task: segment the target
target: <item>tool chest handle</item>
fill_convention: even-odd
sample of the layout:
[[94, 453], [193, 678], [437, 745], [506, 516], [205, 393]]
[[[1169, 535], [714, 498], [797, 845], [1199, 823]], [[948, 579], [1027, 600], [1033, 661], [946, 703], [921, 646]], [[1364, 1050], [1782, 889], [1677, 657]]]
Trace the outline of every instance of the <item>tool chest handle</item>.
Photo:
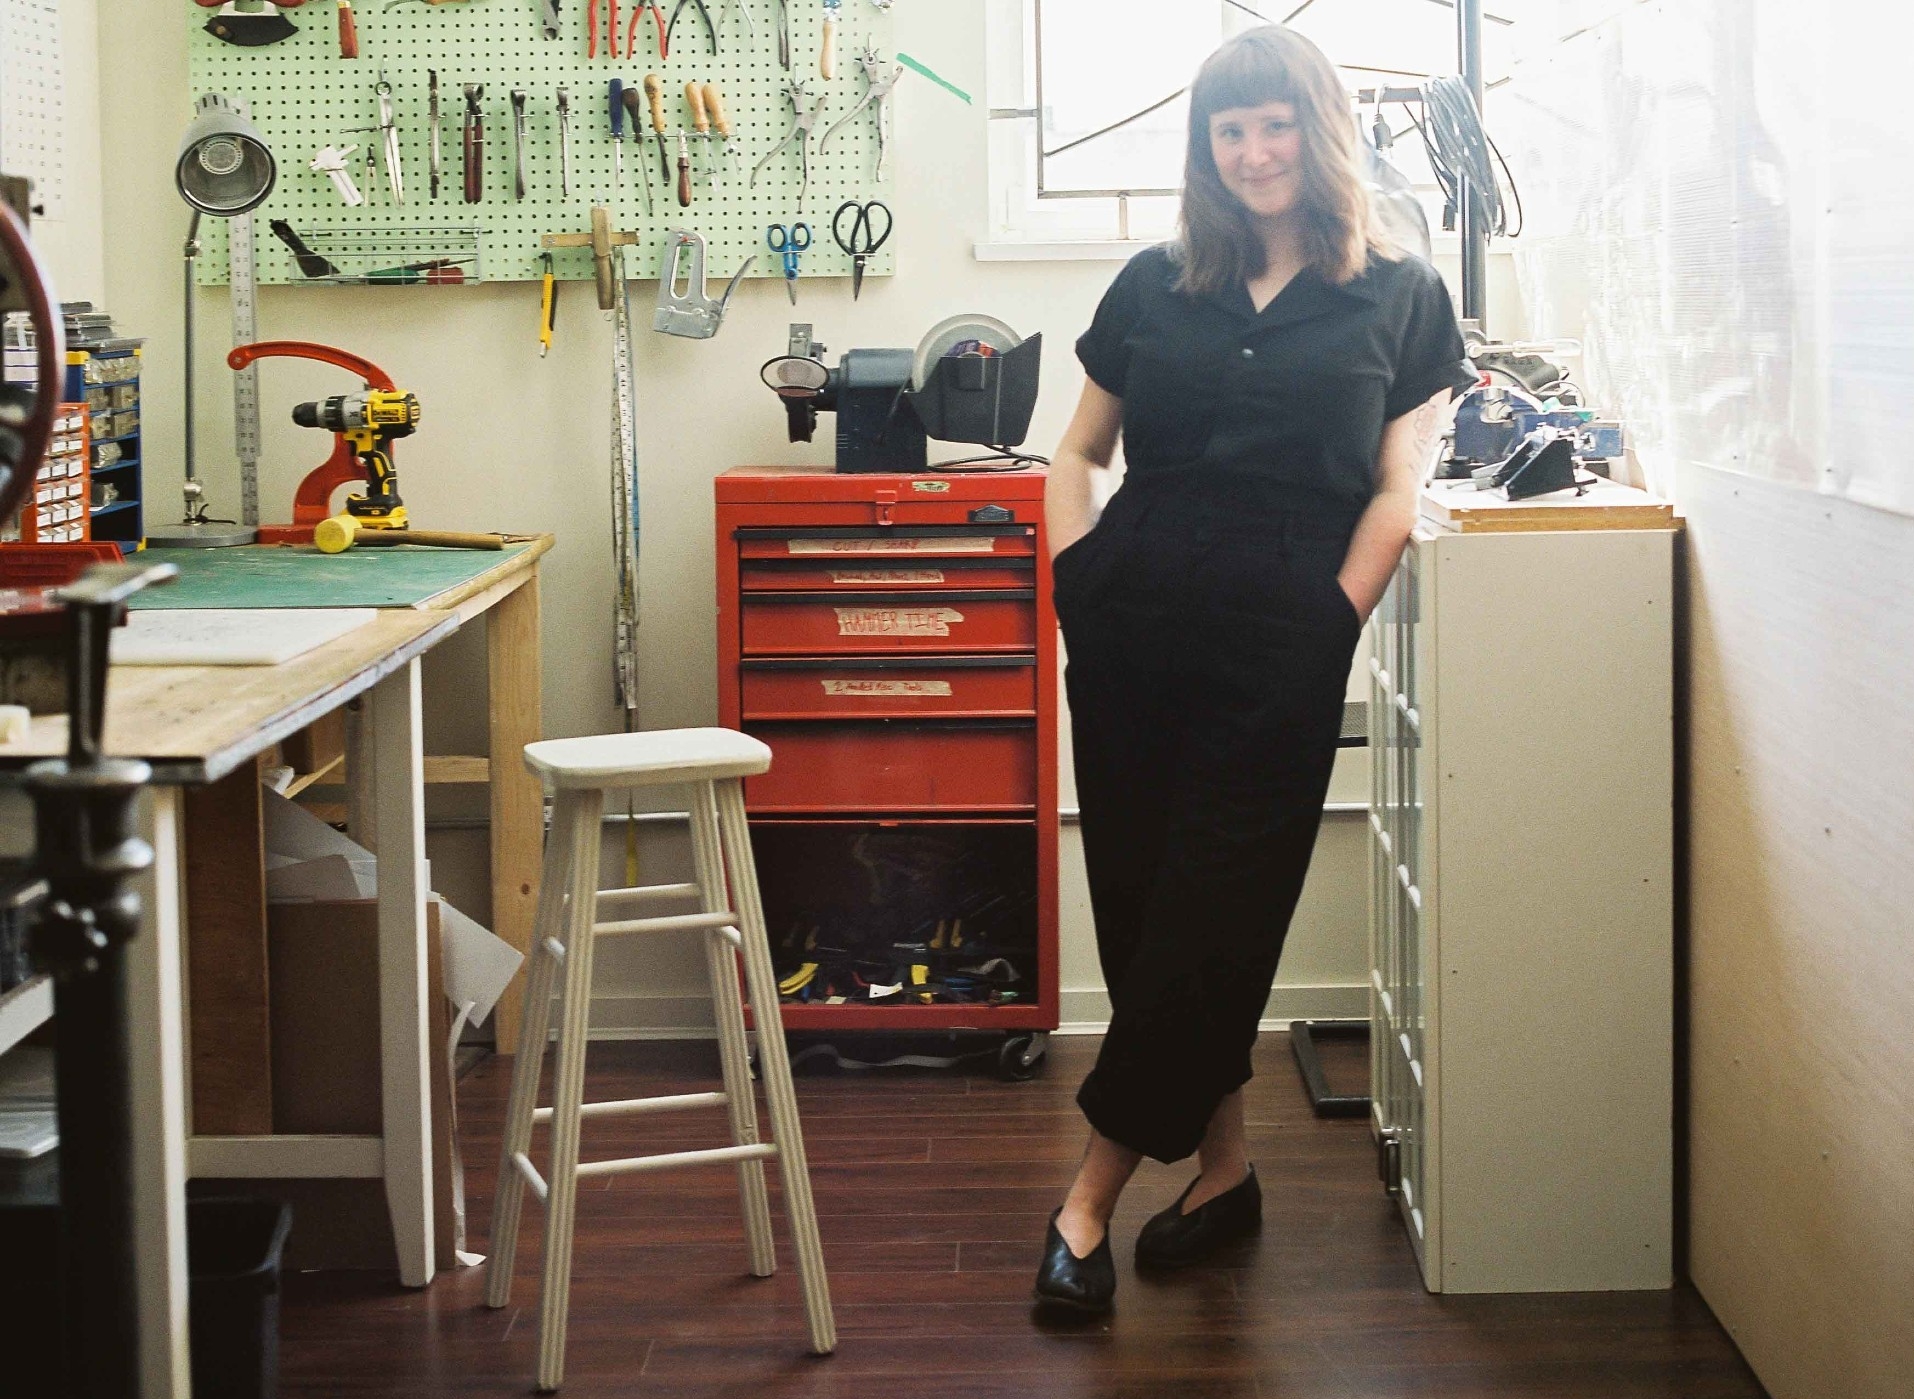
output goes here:
[[738, 662], [742, 670], [782, 671], [956, 669], [1006, 668], [1034, 668], [1036, 663], [1035, 655], [981, 656], [858, 656], [803, 658], [746, 658]]

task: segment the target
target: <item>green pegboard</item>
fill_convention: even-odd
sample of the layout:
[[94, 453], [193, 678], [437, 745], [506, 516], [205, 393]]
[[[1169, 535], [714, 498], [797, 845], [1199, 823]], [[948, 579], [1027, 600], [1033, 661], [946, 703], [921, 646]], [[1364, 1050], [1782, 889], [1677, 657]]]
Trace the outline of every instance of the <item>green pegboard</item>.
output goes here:
[[[655, 279], [671, 228], [691, 228], [707, 240], [708, 277], [721, 286], [748, 255], [758, 257], [750, 276], [782, 276], [781, 262], [765, 246], [766, 227], [803, 217], [814, 232], [800, 275], [849, 276], [852, 263], [830, 237], [830, 215], [846, 200], [887, 196], [872, 179], [876, 158], [874, 102], [818, 153], [817, 142], [865, 92], [857, 54], [868, 43], [894, 62], [890, 17], [870, 0], [843, 0], [837, 24], [835, 78], [817, 75], [824, 9], [819, 0], [789, 0], [793, 69], [788, 75], [777, 59], [778, 0], [752, 2], [756, 41], [746, 44], [736, 0], [706, 0], [721, 46], [714, 59], [694, 4], [686, 3], [663, 61], [649, 14], [637, 30], [638, 58], [587, 56], [587, 0], [559, 0], [560, 37], [543, 38], [541, 0], [464, 0], [381, 9], [382, 0], [356, 3], [361, 57], [339, 59], [335, 0], [314, 0], [284, 13], [300, 30], [292, 39], [256, 49], [230, 45], [203, 31], [210, 10], [181, 4], [181, 21], [189, 24], [192, 95], [218, 91], [245, 101], [279, 163], [279, 184], [255, 215], [259, 283], [311, 285], [267, 223], [282, 218], [300, 233], [376, 239], [395, 265], [427, 260], [479, 241], [481, 280], [529, 280], [540, 275], [541, 234], [586, 231], [594, 203], [611, 208], [615, 228], [652, 234], [626, 253], [628, 276]], [[723, 188], [697, 182], [689, 209], [675, 203], [676, 140], [671, 143], [673, 188], [661, 181], [655, 136], [624, 143], [625, 182], [614, 185], [607, 90], [613, 76], [637, 85], [648, 71], [660, 75], [672, 130], [691, 125], [682, 92], [686, 81], [713, 81], [724, 96], [739, 160], [725, 163]], [[826, 99], [811, 137], [811, 184], [800, 216], [796, 144], [765, 167], [754, 190], [748, 184], [751, 167], [785, 135], [791, 117], [783, 86], [789, 75], [805, 79]], [[366, 174], [366, 144], [379, 144], [377, 109], [374, 87], [382, 72], [394, 88], [406, 204], [395, 207], [383, 172]], [[485, 199], [464, 203], [461, 129], [465, 83], [484, 83]], [[348, 164], [367, 203], [349, 208], [310, 162], [320, 147], [358, 145]], [[201, 282], [219, 286], [228, 280], [226, 227], [210, 218], [202, 228]], [[515, 201], [511, 89], [527, 90], [527, 198]], [[428, 69], [440, 74], [440, 197], [429, 196]], [[571, 95], [571, 197], [561, 197], [555, 92], [562, 85]], [[567, 280], [592, 278], [589, 249], [557, 251], [554, 269]], [[895, 270], [888, 245], [867, 263], [867, 276]], [[654, 212], [647, 216], [634, 162], [649, 172]], [[620, 53], [632, 8], [618, 4]], [[693, 136], [694, 168], [705, 169], [705, 152]]]
[[503, 559], [530, 546], [508, 545], [504, 552], [388, 545], [327, 555], [310, 546], [158, 549], [143, 556], [177, 565], [180, 574], [172, 583], [138, 593], [128, 604], [135, 609], [310, 608], [339, 607], [409, 607], [497, 568]]

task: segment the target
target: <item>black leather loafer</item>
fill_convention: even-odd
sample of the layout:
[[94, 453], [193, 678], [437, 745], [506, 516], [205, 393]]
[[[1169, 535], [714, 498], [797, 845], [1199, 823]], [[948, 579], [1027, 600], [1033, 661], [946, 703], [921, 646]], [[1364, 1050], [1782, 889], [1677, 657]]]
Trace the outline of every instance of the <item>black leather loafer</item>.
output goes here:
[[1185, 1214], [1181, 1205], [1198, 1183], [1194, 1180], [1173, 1205], [1149, 1219], [1138, 1236], [1135, 1260], [1140, 1268], [1173, 1268], [1200, 1262], [1226, 1245], [1254, 1234], [1261, 1226], [1261, 1191], [1253, 1166], [1244, 1182]]
[[1093, 1316], [1108, 1312], [1112, 1306], [1116, 1283], [1113, 1256], [1107, 1235], [1085, 1259], [1076, 1257], [1056, 1226], [1060, 1209], [1050, 1216], [1042, 1258], [1034, 1290], [1037, 1301], [1045, 1306]]

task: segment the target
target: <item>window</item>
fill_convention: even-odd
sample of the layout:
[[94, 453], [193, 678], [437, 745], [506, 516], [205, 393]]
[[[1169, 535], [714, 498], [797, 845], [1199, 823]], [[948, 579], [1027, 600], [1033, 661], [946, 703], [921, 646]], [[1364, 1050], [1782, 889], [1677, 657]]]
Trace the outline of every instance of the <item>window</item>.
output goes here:
[[[1406, 87], [1458, 67], [1454, 0], [1020, 0], [989, 0], [992, 239], [1004, 241], [1156, 241], [1172, 232], [1181, 182], [1188, 108], [1185, 86], [1204, 58], [1228, 35], [1265, 22], [1287, 22], [1313, 39], [1341, 65], [1352, 96], [1382, 87]], [[1485, 0], [1484, 71], [1492, 85], [1520, 60], [1524, 46], [1541, 36], [1559, 37], [1620, 0]], [[1404, 106], [1386, 105], [1381, 118], [1400, 139], [1389, 157], [1431, 202], [1431, 223], [1440, 218], [1440, 195]], [[1374, 125], [1374, 107], [1363, 112], [1365, 130]]]

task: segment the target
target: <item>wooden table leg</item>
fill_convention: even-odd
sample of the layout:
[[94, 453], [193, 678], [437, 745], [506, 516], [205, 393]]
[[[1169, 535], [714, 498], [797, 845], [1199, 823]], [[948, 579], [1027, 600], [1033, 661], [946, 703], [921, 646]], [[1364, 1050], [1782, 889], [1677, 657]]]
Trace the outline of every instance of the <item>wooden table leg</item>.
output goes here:
[[191, 1399], [188, 1345], [188, 1273], [185, 1206], [188, 1093], [184, 1039], [185, 1010], [181, 963], [180, 790], [153, 786], [142, 799], [143, 834], [156, 850], [152, 872], [138, 882], [143, 909], [140, 931], [127, 948], [127, 1012], [131, 1046], [131, 1089], [135, 1134], [133, 1169], [140, 1346], [141, 1395], [146, 1399]]
[[433, 1198], [430, 1073], [436, 1047], [429, 1043], [422, 737], [419, 662], [414, 660], [374, 688], [370, 697], [372, 802], [378, 831], [380, 1004], [384, 1176], [402, 1284], [418, 1287], [428, 1284], [434, 1275]]
[[[524, 746], [541, 738], [541, 670], [538, 575], [534, 570], [522, 585], [486, 612], [490, 707], [490, 812], [493, 932], [523, 954], [529, 952], [543, 852], [543, 799], [540, 784], [525, 767], [520, 753]], [[497, 1053], [516, 1054], [522, 1022], [523, 967], [499, 1001], [494, 1020]]]

